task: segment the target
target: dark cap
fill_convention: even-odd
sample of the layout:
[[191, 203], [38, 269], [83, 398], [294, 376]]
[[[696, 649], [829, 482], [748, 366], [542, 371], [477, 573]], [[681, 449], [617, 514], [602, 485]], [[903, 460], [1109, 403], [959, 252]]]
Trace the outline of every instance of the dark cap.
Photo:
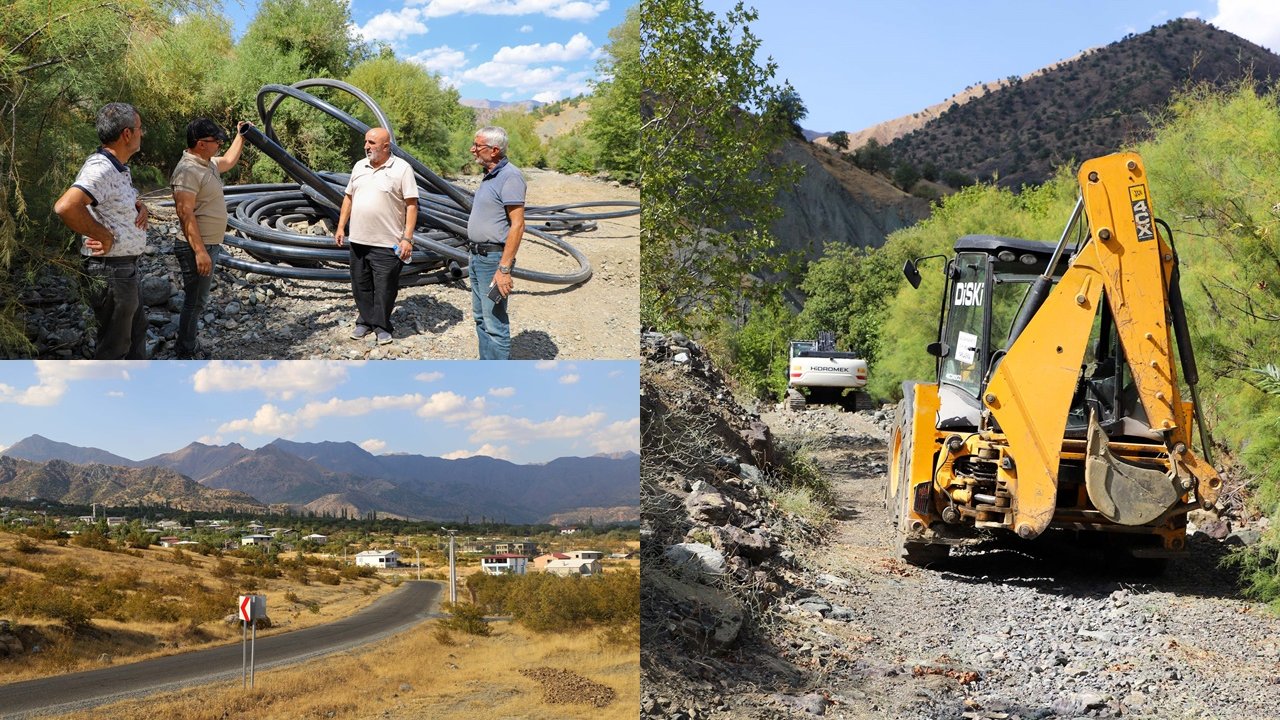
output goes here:
[[187, 148], [195, 147], [196, 142], [203, 138], [212, 137], [216, 138], [220, 142], [225, 142], [228, 138], [226, 132], [215, 122], [207, 118], [197, 118], [189, 123], [187, 130]]

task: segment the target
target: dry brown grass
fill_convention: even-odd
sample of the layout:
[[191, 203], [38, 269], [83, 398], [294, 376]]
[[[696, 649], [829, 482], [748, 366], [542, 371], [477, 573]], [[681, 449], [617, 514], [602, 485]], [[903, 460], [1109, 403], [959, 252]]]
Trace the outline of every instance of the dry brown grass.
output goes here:
[[[19, 555], [13, 548], [21, 536], [0, 532], [0, 579], [40, 579], [45, 573], [8, 565], [12, 561], [46, 567], [76, 564], [87, 577], [58, 585], [84, 588], [127, 576], [138, 586], [198, 583], [227, 594], [226, 615], [235, 613], [234, 598], [256, 586], [255, 592], [267, 595], [268, 612], [274, 627], [258, 631], [264, 636], [329, 622], [349, 615], [371, 604], [391, 584], [388, 579], [344, 580], [337, 586], [312, 581], [305, 585], [285, 574], [277, 579], [247, 578], [238, 574], [224, 580], [211, 573], [219, 559], [186, 552], [180, 565], [171, 549], [152, 547], [136, 555], [42, 542], [37, 553]], [[90, 627], [73, 634], [47, 618], [5, 614], [5, 618], [16, 624], [33, 627], [50, 640], [41, 653], [0, 661], [0, 684], [101, 667], [100, 655], [110, 655], [112, 663], [131, 662], [240, 640], [239, 626], [216, 620], [193, 625], [189, 621], [165, 622], [123, 622], [99, 617], [91, 619]], [[291, 592], [297, 603], [284, 599]], [[227, 561], [238, 564], [242, 561], [227, 557]]]
[[[63, 720], [102, 720], [126, 717], [138, 720], [167, 720], [178, 716], [187, 720], [336, 718], [350, 720], [379, 718], [422, 719], [524, 718], [530, 720], [633, 720], [639, 713], [639, 660], [638, 637], [624, 646], [605, 646], [596, 631], [569, 635], [540, 635], [508, 623], [496, 624], [490, 637], [452, 635], [453, 645], [442, 645], [435, 631], [438, 622], [430, 622], [368, 648], [319, 659], [297, 667], [258, 672], [256, 690], [243, 691], [238, 680], [104, 706], [94, 710], [59, 716]], [[576, 674], [614, 689], [617, 698], [609, 705], [599, 709], [589, 704], [545, 704], [539, 684], [522, 676], [519, 671], [543, 666], [572, 669]]]

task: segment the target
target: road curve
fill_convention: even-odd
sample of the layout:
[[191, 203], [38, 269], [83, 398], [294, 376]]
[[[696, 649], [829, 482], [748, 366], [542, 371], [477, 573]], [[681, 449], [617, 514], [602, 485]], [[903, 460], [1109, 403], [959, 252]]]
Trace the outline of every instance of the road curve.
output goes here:
[[[18, 718], [83, 709], [118, 699], [199, 683], [208, 683], [240, 678], [242, 664], [241, 643], [234, 644], [100, 669], [21, 682], [0, 686], [0, 718]], [[363, 610], [335, 622], [262, 638], [256, 641], [255, 664], [258, 670], [294, 663], [358, 646], [389, 636], [434, 615], [443, 584], [427, 581], [409, 581]]]

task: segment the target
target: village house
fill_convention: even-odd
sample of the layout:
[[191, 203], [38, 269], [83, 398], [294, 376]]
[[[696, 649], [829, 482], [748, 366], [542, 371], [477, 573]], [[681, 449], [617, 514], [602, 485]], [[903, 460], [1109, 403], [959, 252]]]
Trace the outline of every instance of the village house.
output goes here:
[[533, 572], [544, 572], [548, 563], [553, 560], [566, 560], [571, 558], [567, 555], [562, 553], [555, 552], [539, 555], [532, 560], [531, 564]]
[[569, 559], [558, 559], [548, 562], [545, 569], [547, 573], [563, 576], [576, 575], [586, 576], [600, 574], [601, 566], [599, 559], [591, 559], [571, 558]]
[[273, 539], [271, 535], [255, 534], [251, 534], [242, 537], [240, 542], [242, 547], [254, 545], [261, 546], [268, 546]]
[[400, 556], [398, 552], [394, 550], [369, 550], [358, 553], [355, 557], [356, 565], [360, 567], [389, 568], [394, 568], [399, 566]]
[[511, 574], [522, 575], [526, 573], [528, 556], [504, 553], [482, 558], [481, 565], [483, 572], [492, 575]]
[[511, 542], [496, 543], [493, 551], [497, 554], [508, 554], [523, 555], [530, 557], [537, 554], [538, 549], [535, 543], [524, 541], [515, 541]]

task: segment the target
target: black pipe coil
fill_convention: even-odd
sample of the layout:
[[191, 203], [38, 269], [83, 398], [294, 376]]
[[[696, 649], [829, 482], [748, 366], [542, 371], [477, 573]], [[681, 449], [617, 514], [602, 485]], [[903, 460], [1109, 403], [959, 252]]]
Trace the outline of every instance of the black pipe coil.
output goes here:
[[[328, 234], [336, 223], [349, 174], [312, 170], [284, 149], [274, 131], [273, 116], [285, 98], [298, 100], [329, 115], [362, 136], [371, 127], [341, 109], [303, 90], [308, 87], [327, 87], [347, 92], [361, 102], [392, 137], [391, 152], [411, 164], [419, 189], [419, 212], [410, 261], [401, 265], [401, 286], [411, 286], [452, 281], [465, 276], [469, 256], [466, 227], [473, 194], [444, 180], [395, 143], [389, 120], [375, 101], [360, 89], [338, 80], [315, 78], [288, 85], [267, 84], [258, 92], [257, 105], [263, 130], [248, 126], [241, 131], [243, 138], [277, 163], [296, 183], [269, 183], [226, 187], [229, 226], [235, 231], [225, 235], [225, 242], [249, 255], [253, 261], [221, 253], [216, 262], [226, 267], [273, 277], [342, 282], [349, 282], [349, 250], [336, 247], [331, 234], [314, 235], [291, 230], [290, 223], [323, 224]], [[571, 285], [585, 282], [592, 274], [590, 263], [581, 252], [551, 231], [570, 233], [594, 230], [597, 221], [637, 214], [641, 204], [631, 201], [605, 201], [526, 208], [526, 232], [576, 261], [578, 269], [563, 274], [513, 268], [513, 277], [542, 283]], [[594, 212], [584, 211], [598, 207], [622, 208]]]

